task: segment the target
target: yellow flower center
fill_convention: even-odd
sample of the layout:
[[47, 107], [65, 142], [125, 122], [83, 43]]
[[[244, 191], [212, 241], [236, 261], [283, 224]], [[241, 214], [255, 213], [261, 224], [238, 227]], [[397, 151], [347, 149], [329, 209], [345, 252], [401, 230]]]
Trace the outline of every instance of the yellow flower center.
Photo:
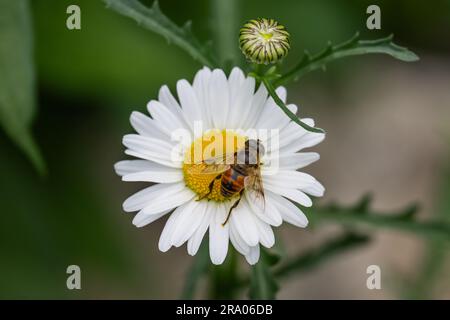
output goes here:
[[[227, 155], [235, 153], [239, 149], [244, 148], [246, 138], [231, 130], [220, 130], [214, 129], [207, 132], [201, 137], [195, 140], [185, 154], [183, 165], [183, 172], [186, 185], [192, 190], [199, 195], [199, 198], [203, 198], [220, 202], [227, 200], [227, 198], [223, 197], [220, 191], [221, 179], [217, 179], [221, 173], [205, 173], [204, 171], [208, 166], [212, 166], [215, 164], [206, 164], [205, 160], [217, 158], [218, 163]], [[213, 183], [212, 187], [210, 192], [210, 184]]]

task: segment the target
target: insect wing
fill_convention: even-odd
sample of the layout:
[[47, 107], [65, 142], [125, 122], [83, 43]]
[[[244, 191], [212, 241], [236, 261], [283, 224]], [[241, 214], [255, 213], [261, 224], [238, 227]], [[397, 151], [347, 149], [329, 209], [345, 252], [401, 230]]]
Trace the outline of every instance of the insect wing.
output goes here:
[[230, 168], [230, 164], [234, 163], [234, 153], [228, 153], [230, 154], [225, 154], [215, 157], [209, 158], [205, 160], [198, 164], [204, 167], [199, 173], [198, 171], [198, 167], [193, 166], [190, 170], [194, 172], [192, 173], [199, 174], [197, 173], [204, 174], [219, 174], [224, 172]]
[[224, 154], [216, 157], [212, 157], [204, 160], [203, 163], [207, 164], [208, 165], [220, 164], [223, 165], [229, 165], [234, 163], [235, 153], [227, 153], [229, 154]]
[[218, 174], [222, 173], [226, 171], [230, 168], [230, 165], [222, 164], [211, 164], [207, 166], [201, 171], [201, 174]]
[[265, 200], [264, 191], [262, 183], [262, 180], [259, 169], [255, 169], [252, 175], [246, 176], [245, 185], [248, 192], [249, 200], [264, 212], [265, 210]]

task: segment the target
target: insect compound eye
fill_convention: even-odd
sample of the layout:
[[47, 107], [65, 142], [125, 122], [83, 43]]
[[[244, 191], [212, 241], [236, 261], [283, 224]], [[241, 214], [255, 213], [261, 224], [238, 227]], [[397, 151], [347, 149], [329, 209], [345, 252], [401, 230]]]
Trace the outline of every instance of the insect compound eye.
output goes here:
[[249, 165], [256, 164], [257, 162], [257, 158], [256, 154], [255, 149], [251, 149], [249, 150], [242, 150], [237, 153], [237, 164], [244, 164]]
[[257, 150], [258, 146], [259, 144], [260, 146], [260, 144], [258, 140], [251, 139], [246, 141], [246, 144], [248, 148], [253, 150]]
[[237, 160], [237, 164], [248, 164], [248, 152], [244, 151], [246, 150], [240, 150], [242, 151], [238, 151], [236, 156]]

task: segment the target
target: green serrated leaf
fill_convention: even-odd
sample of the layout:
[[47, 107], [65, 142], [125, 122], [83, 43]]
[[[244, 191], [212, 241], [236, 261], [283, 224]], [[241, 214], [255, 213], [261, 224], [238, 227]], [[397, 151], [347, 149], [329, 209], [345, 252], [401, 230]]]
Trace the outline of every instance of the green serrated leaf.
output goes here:
[[176, 45], [187, 52], [197, 61], [204, 65], [212, 67], [217, 65], [215, 58], [211, 54], [207, 46], [203, 46], [191, 32], [191, 25], [189, 21], [181, 28], [162, 13], [157, 1], [154, 2], [151, 8], [146, 7], [137, 0], [103, 0], [108, 7], [125, 16], [132, 18], [140, 25], [166, 38], [167, 41]]
[[419, 210], [419, 205], [417, 204], [412, 204], [404, 209], [404, 210], [398, 213], [395, 217], [398, 219], [408, 220], [412, 220], [415, 216], [416, 214]]
[[258, 300], [264, 300], [275, 299], [279, 287], [269, 267], [275, 262], [279, 260], [278, 259], [275, 261], [273, 256], [269, 255], [262, 249], [260, 259], [258, 263], [252, 267], [250, 282], [250, 288], [249, 295], [251, 299]]
[[364, 195], [358, 203], [353, 207], [352, 211], [363, 214], [367, 213], [370, 205], [372, 201], [372, 194], [368, 193], [369, 194]]
[[413, 52], [404, 47], [399, 46], [393, 42], [393, 35], [383, 38], [375, 40], [359, 40], [359, 33], [356, 33], [351, 39], [333, 47], [329, 42], [327, 47], [321, 52], [313, 56], [306, 52], [298, 64], [273, 83], [275, 87], [292, 80], [296, 80], [308, 73], [315, 70], [322, 69], [329, 63], [345, 57], [368, 54], [386, 54], [405, 62], [411, 62], [419, 60], [419, 57]]
[[0, 0], [0, 114], [0, 122], [5, 131], [8, 135], [23, 151], [28, 157], [39, 173], [45, 174], [45, 165], [39, 150], [34, 141], [31, 134], [31, 124], [35, 111], [34, 68], [32, 54], [33, 39], [31, 25], [28, 0], [22, 0], [12, 1], [6, 0]]
[[268, 92], [275, 102], [283, 111], [290, 119], [305, 129], [305, 130], [316, 133], [322, 133], [326, 132], [323, 129], [312, 127], [300, 120], [299, 117], [289, 110], [282, 100], [279, 98], [275, 90], [275, 89], [271, 83], [270, 80], [265, 77], [259, 77], [259, 78], [264, 84], [268, 91]]
[[450, 222], [436, 219], [427, 221], [420, 221], [413, 218], [418, 209], [417, 205], [408, 206], [407, 208], [396, 212], [385, 213], [381, 213], [365, 208], [364, 212], [356, 211], [356, 206], [345, 207], [334, 204], [331, 206], [319, 207], [313, 207], [310, 215], [314, 222], [332, 222], [350, 227], [361, 226], [365, 226], [375, 228], [380, 228], [408, 232], [428, 238], [444, 240], [450, 242]]

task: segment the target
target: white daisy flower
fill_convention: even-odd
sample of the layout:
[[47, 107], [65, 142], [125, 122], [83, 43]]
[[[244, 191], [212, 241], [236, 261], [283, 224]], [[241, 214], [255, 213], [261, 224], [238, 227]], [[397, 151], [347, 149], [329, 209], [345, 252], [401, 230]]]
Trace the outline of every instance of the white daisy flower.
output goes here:
[[[244, 255], [250, 265], [258, 262], [260, 251], [259, 245], [269, 248], [273, 246], [275, 241], [272, 227], [280, 226], [284, 221], [299, 227], [306, 227], [308, 223], [306, 216], [294, 203], [308, 208], [313, 204], [309, 195], [318, 197], [323, 195], [324, 187], [311, 175], [296, 171], [319, 159], [319, 154], [312, 152], [298, 152], [319, 143], [324, 139], [324, 133], [310, 133], [290, 120], [269, 96], [263, 84], [255, 91], [255, 78], [246, 76], [239, 68], [234, 68], [228, 78], [221, 69], [211, 70], [205, 67], [196, 73], [192, 86], [187, 80], [178, 80], [177, 85], [178, 100], [172, 95], [167, 86], [160, 87], [158, 99], [149, 102], [147, 106], [151, 118], [139, 112], [132, 112], [130, 121], [137, 134], [124, 135], [123, 142], [127, 149], [124, 153], [140, 159], [119, 161], [114, 168], [123, 181], [141, 181], [155, 183], [128, 198], [123, 204], [124, 212], [138, 212], [133, 219], [133, 224], [142, 227], [164, 216], [169, 215], [159, 240], [159, 249], [164, 252], [173, 246], [178, 247], [187, 242], [187, 250], [190, 255], [196, 254], [205, 235], [209, 232], [209, 250], [212, 263], [221, 264], [225, 260], [230, 240], [237, 251]], [[197, 147], [203, 154], [211, 141], [204, 138], [214, 132], [225, 139], [225, 143], [232, 146], [234, 152], [240, 150], [250, 138], [240, 133], [248, 129], [269, 130], [278, 134], [258, 137], [265, 151], [260, 160], [260, 169], [264, 193], [263, 206], [257, 204], [249, 190], [244, 189], [242, 195], [224, 196], [221, 187], [223, 178], [215, 179], [216, 174], [205, 174], [201, 171], [210, 165], [191, 160]], [[174, 140], [174, 132], [189, 132], [191, 140], [181, 142]], [[276, 93], [286, 102], [286, 89], [280, 86]], [[309, 125], [314, 126], [313, 119], [301, 119]], [[298, 108], [291, 103], [288, 108], [295, 113]], [[202, 131], [195, 130], [198, 123], [203, 125]], [[230, 212], [230, 208], [239, 200], [238, 205]]]

